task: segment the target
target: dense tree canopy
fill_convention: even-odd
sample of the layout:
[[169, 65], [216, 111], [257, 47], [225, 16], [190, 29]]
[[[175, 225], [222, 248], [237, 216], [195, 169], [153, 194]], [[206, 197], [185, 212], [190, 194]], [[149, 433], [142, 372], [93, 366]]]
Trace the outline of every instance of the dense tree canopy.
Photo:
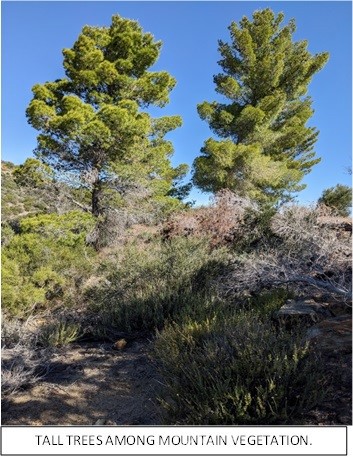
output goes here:
[[72, 48], [63, 50], [66, 77], [52, 82], [33, 85], [33, 98], [27, 109], [28, 121], [39, 133], [35, 155], [59, 172], [71, 172], [75, 179], [90, 190], [92, 199], [92, 213], [97, 216], [103, 213], [102, 194], [108, 182], [110, 187], [120, 189], [125, 182], [139, 181], [157, 195], [165, 195], [170, 191], [178, 171], [172, 168], [169, 158], [173, 151], [172, 143], [164, 139], [165, 134], [181, 125], [181, 118], [177, 116], [154, 118], [141, 110], [151, 105], [162, 107], [168, 102], [169, 93], [175, 85], [175, 79], [165, 71], [147, 71], [158, 59], [161, 45], [150, 33], [144, 33], [139, 23], [114, 15], [110, 27], [99, 27], [85, 26]]
[[292, 19], [286, 26], [281, 26], [285, 15], [281, 13], [277, 15], [269, 9], [254, 12], [252, 21], [245, 17], [237, 25], [234, 21], [229, 27], [231, 39], [230, 44], [219, 40], [220, 64], [223, 72], [214, 76], [217, 92], [226, 98], [227, 102], [204, 102], [197, 106], [200, 117], [208, 122], [212, 130], [220, 139], [208, 139], [201, 150], [202, 154], [194, 162], [194, 183], [203, 190], [214, 192], [226, 187], [262, 201], [276, 202], [292, 192], [300, 191], [304, 186], [299, 184], [302, 178], [320, 159], [315, 157], [313, 148], [319, 132], [314, 128], [305, 125], [313, 114], [312, 101], [306, 94], [308, 86], [314, 74], [324, 66], [328, 59], [328, 53], [311, 54], [307, 49], [308, 45], [307, 41], [293, 42], [295, 24]]

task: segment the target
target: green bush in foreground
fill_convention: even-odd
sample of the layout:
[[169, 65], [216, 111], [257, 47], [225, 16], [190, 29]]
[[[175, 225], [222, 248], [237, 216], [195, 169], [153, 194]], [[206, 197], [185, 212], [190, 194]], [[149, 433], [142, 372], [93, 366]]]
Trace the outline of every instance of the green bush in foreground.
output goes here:
[[162, 402], [168, 413], [168, 423], [183, 424], [218, 425], [235, 424], [273, 424], [300, 423], [302, 413], [313, 407], [324, 390], [325, 381], [322, 372], [313, 358], [308, 352], [308, 348], [300, 343], [300, 335], [295, 336], [275, 329], [269, 320], [265, 320], [253, 313], [239, 312], [232, 315], [209, 318], [201, 322], [190, 321], [180, 325], [175, 324], [167, 325], [159, 335], [155, 348], [160, 364], [166, 387]]

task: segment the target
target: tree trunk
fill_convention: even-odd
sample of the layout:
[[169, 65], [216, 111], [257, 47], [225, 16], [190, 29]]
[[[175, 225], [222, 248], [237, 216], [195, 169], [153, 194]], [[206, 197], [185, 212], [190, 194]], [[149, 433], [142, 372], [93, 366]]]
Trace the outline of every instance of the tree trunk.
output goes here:
[[102, 235], [101, 230], [103, 221], [97, 217], [103, 214], [102, 199], [102, 182], [97, 178], [93, 183], [92, 187], [91, 200], [91, 210], [93, 217], [97, 218], [94, 229], [88, 234], [86, 238], [86, 242], [94, 247], [96, 251], [99, 251], [103, 245], [102, 240]]
[[92, 214], [96, 217], [97, 217], [103, 213], [103, 210], [101, 202], [102, 192], [102, 184], [100, 180], [98, 180], [94, 182], [92, 192]]

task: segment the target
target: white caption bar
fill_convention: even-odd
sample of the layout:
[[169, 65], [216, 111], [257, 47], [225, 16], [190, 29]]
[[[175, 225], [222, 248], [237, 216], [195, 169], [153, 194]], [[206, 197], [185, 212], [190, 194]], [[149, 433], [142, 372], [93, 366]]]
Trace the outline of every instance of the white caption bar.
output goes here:
[[87, 456], [93, 455], [138, 456], [197, 456], [235, 456], [239, 455], [288, 456], [347, 456], [347, 427], [222, 427], [113, 427], [4, 427], [2, 429], [2, 456], [52, 456], [67, 455], [74, 456], [78, 455]]

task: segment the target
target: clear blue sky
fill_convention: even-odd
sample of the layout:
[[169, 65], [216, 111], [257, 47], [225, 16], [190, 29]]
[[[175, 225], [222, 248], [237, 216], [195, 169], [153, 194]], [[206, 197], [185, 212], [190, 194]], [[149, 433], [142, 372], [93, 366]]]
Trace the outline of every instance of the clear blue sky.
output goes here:
[[[254, 2], [250, 1], [202, 2], [10, 2], [2, 1], [2, 158], [18, 164], [31, 156], [36, 144], [36, 131], [26, 123], [25, 110], [31, 98], [31, 88], [35, 83], [53, 80], [63, 76], [61, 49], [71, 47], [84, 24], [109, 26], [112, 14], [116, 14], [139, 21], [145, 31], [152, 32], [156, 39], [164, 41], [161, 55], [154, 69], [169, 71], [177, 80], [177, 86], [171, 94], [171, 103], [165, 108], [152, 110], [155, 115], [178, 114], [183, 117], [183, 127], [169, 135], [175, 146], [173, 165], [184, 162], [191, 165], [205, 140], [212, 135], [206, 123], [199, 119], [196, 109], [198, 103], [217, 99], [213, 83], [213, 75], [219, 72], [217, 44], [218, 39], [229, 40], [227, 28], [231, 21], [239, 21], [243, 15], [250, 17], [254, 10], [270, 6], [275, 12], [284, 11], [286, 20], [295, 17], [297, 25], [295, 40], [308, 39], [311, 53], [329, 51], [331, 58], [325, 68], [315, 76], [309, 88], [309, 94], [313, 97], [315, 113], [309, 123], [321, 131], [315, 150], [322, 160], [305, 179], [308, 186], [306, 190], [300, 193], [299, 200], [305, 203], [316, 200], [324, 189], [338, 183], [351, 184], [351, 179], [346, 170], [351, 164], [352, 141], [351, 137], [352, 117], [351, 109], [352, 95], [351, 27], [352, 15], [351, 2]], [[199, 202], [206, 202], [208, 198], [194, 190], [192, 196]]]

